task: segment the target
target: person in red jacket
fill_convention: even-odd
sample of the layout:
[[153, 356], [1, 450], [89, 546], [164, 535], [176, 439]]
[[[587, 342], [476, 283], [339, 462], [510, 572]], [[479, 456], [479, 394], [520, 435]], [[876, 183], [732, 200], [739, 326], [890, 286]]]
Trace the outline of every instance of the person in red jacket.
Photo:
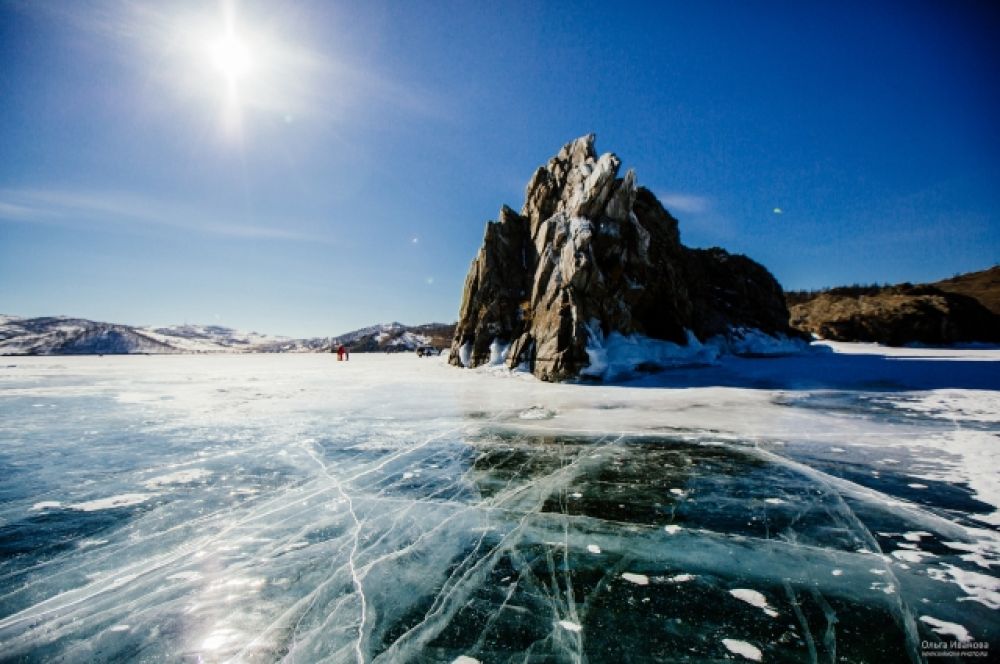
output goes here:
[[344, 346], [342, 344], [338, 346], [337, 351], [337, 357], [338, 361], [340, 361], [344, 360], [344, 356], [346, 351]]

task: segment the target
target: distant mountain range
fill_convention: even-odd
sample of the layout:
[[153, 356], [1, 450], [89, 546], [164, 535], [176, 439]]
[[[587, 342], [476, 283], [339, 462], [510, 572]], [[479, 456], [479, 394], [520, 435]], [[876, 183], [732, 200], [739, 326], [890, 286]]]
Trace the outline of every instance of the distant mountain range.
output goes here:
[[301, 339], [244, 332], [221, 326], [186, 325], [165, 327], [142, 327], [65, 317], [45, 317], [27, 318], [0, 315], [0, 355], [172, 354], [179, 353], [232, 353], [327, 352], [342, 345], [352, 352], [390, 352], [411, 351], [420, 346], [432, 346], [443, 349], [450, 345], [455, 325], [435, 323], [411, 326], [396, 322], [372, 326], [333, 337]]

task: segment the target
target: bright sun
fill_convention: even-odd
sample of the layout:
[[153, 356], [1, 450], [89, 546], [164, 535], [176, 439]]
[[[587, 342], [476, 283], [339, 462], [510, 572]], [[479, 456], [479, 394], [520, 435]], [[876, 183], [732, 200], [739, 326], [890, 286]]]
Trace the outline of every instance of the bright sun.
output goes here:
[[252, 61], [249, 50], [246, 45], [234, 34], [230, 32], [211, 44], [210, 49], [210, 55], [212, 64], [230, 83], [234, 83], [248, 73], [252, 65]]

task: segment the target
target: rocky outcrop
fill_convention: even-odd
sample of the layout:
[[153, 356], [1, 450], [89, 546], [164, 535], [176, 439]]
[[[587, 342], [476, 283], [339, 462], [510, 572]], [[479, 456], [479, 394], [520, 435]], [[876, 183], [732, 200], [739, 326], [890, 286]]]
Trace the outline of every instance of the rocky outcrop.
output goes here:
[[876, 342], [892, 346], [911, 344], [944, 345], [973, 342], [1000, 343], [1000, 318], [974, 298], [925, 285], [900, 284], [895, 286], [858, 288], [837, 288], [814, 295], [791, 307], [791, 326], [824, 339], [844, 341]]
[[612, 334], [674, 343], [682, 347], [712, 338], [724, 340], [741, 337], [750, 328], [771, 335], [797, 335], [790, 327], [781, 287], [764, 267], [743, 256], [729, 254], [722, 249], [692, 250], [681, 245], [677, 221], [650, 191], [638, 185], [632, 170], [619, 177], [620, 159], [612, 153], [597, 155], [592, 134], [569, 143], [531, 177], [520, 213], [504, 205], [497, 221], [487, 222], [484, 240], [467, 276], [449, 362], [470, 367], [503, 360], [511, 367], [522, 365], [544, 380], [561, 380], [578, 376], [591, 365], [594, 349]]

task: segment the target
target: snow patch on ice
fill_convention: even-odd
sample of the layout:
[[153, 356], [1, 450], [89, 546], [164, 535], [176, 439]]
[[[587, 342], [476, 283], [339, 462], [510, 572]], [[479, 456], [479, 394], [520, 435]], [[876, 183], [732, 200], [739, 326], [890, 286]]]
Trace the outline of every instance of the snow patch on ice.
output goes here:
[[757, 662], [762, 661], [762, 653], [759, 648], [745, 641], [733, 639], [722, 639], [722, 642], [726, 649], [735, 654], [740, 655], [745, 658]]
[[664, 529], [668, 534], [673, 535], [677, 534], [682, 528], [681, 526], [674, 524], [670, 524], [665, 526], [664, 525]]
[[94, 511], [132, 506], [145, 502], [157, 494], [139, 493], [128, 493], [101, 499], [72, 504], [67, 506], [71, 509], [83, 511]]
[[911, 563], [920, 563], [923, 558], [934, 557], [934, 554], [919, 550], [905, 549], [898, 549], [891, 552], [892, 556], [900, 560]]
[[920, 542], [922, 537], [930, 537], [933, 535], [931, 533], [924, 531], [911, 531], [903, 534], [904, 539], [910, 542]]
[[964, 626], [954, 623], [945, 621], [929, 616], [920, 616], [919, 620], [929, 625], [933, 631], [944, 636], [952, 636], [957, 640], [961, 642], [967, 642], [973, 640], [972, 636]]
[[519, 413], [519, 419], [528, 420], [544, 420], [553, 418], [556, 414], [548, 409], [536, 406], [527, 409]]
[[557, 624], [561, 627], [569, 631], [575, 632], [579, 632], [582, 630], [582, 626], [575, 622], [568, 620], [560, 620]]
[[1000, 609], [1000, 579], [976, 572], [961, 569], [951, 564], [942, 563], [944, 569], [932, 568], [927, 570], [927, 576], [937, 581], [954, 582], [968, 595], [958, 601], [974, 601], [994, 610]]
[[771, 617], [775, 617], [779, 615], [769, 604], [765, 596], [758, 591], [751, 589], [740, 588], [730, 590], [730, 594], [736, 598], [760, 609], [767, 615]]
[[649, 584], [649, 579], [646, 575], [627, 572], [620, 574], [622, 578], [634, 584], [644, 586]]
[[144, 482], [144, 485], [149, 488], [156, 488], [168, 485], [189, 483], [202, 478], [212, 475], [211, 471], [199, 468], [180, 471], [152, 478]]

